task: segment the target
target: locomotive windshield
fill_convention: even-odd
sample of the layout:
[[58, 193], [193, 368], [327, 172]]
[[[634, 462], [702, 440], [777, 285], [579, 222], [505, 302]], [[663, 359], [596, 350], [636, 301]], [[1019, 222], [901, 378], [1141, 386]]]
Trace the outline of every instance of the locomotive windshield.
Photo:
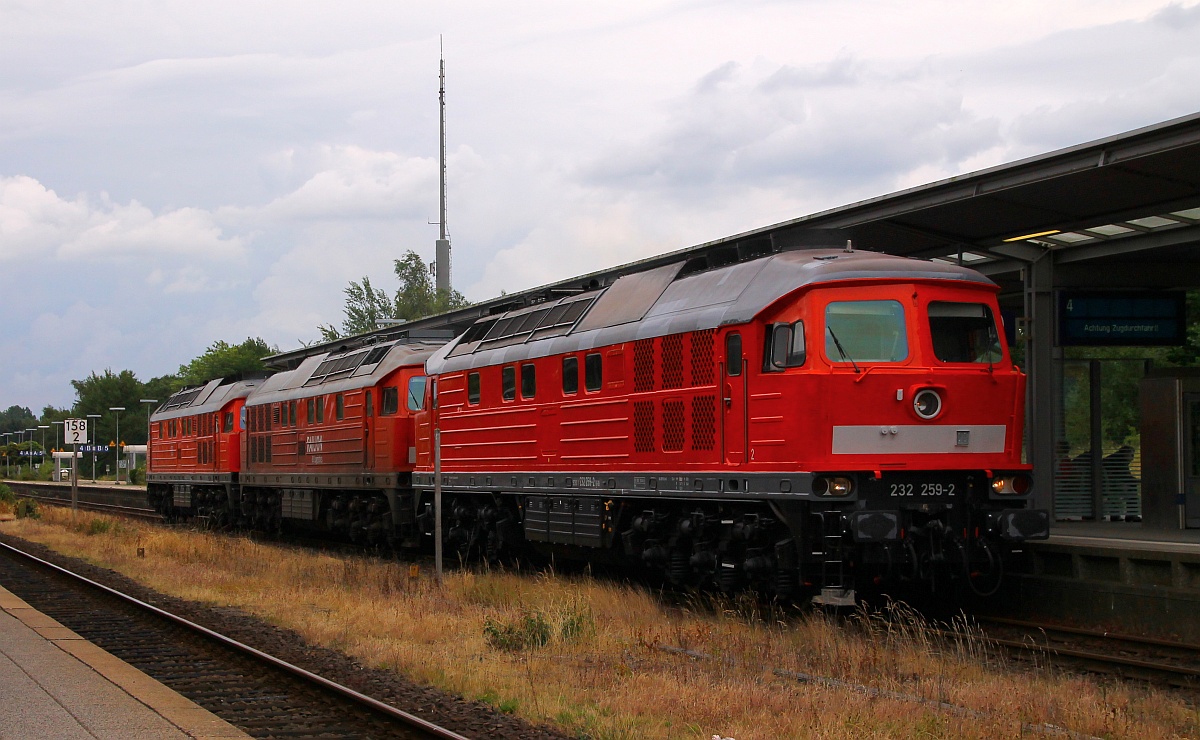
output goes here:
[[978, 303], [930, 302], [928, 311], [930, 328], [935, 356], [941, 362], [986, 363], [999, 362], [1002, 358], [999, 337], [991, 310], [987, 305]]
[[887, 300], [843, 301], [829, 303], [825, 311], [826, 337], [826, 357], [846, 362], [897, 362], [905, 360], [908, 356], [907, 339], [903, 309], [899, 301]]

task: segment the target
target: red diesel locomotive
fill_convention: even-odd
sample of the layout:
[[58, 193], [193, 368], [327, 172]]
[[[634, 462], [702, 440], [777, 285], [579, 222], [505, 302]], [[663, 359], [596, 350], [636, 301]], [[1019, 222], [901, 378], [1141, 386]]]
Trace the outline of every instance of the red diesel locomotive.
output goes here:
[[[397, 493], [408, 490], [416, 450], [410, 409], [424, 402], [424, 361], [438, 345], [419, 342], [386, 342], [308, 358], [298, 368], [255, 381], [212, 381], [208, 385], [226, 404], [218, 410], [201, 389], [184, 389], [152, 414], [148, 492], [151, 504], [168, 519], [201, 518], [211, 526], [251, 527], [274, 531], [290, 526], [341, 533], [355, 541], [399, 547], [401, 532], [413, 546], [417, 537], [411, 530], [413, 506], [410, 495], [399, 502]], [[214, 444], [206, 437], [209, 417], [223, 425], [220, 449], [233, 451], [211, 459], [186, 452]], [[415, 393], [416, 402], [404, 394]]]
[[847, 598], [855, 585], [893, 576], [927, 580], [943, 575], [961, 576], [979, 590], [996, 586], [1007, 543], [1048, 536], [1048, 513], [1029, 508], [1030, 477], [1021, 457], [1025, 377], [1010, 361], [998, 323], [997, 286], [974, 271], [950, 265], [838, 249], [784, 252], [713, 269], [681, 263], [620, 278], [605, 289], [484, 319], [426, 361], [438, 402], [421, 413], [416, 486], [425, 501], [433, 484], [430, 427], [440, 430], [443, 490], [450, 495], [448, 541], [462, 552], [477, 547], [492, 552], [522, 541], [560, 547], [592, 559], [631, 561], [660, 569], [673, 581], [791, 593], [799, 586], [819, 587], [829, 602]]
[[[897, 577], [927, 582], [948, 576], [984, 592], [997, 586], [1007, 550], [1016, 542], [1048, 536], [1049, 514], [1031, 508], [1029, 467], [1021, 463], [1025, 376], [1011, 363], [998, 322], [997, 286], [977, 272], [956, 266], [851, 250], [785, 251], [712, 268], [699, 259], [623, 276], [609, 286], [483, 318], [462, 335], [437, 349], [398, 342], [314, 357], [252, 389], [246, 399], [241, 478], [228, 488], [227, 509], [236, 521], [331, 528], [365, 541], [410, 545], [432, 541], [435, 471], [440, 466], [445, 515], [444, 542], [463, 555], [497, 557], [530, 549], [659, 570], [671, 582], [733, 589], [748, 587], [787, 596], [809, 587], [828, 603], [848, 603], [855, 589]], [[150, 475], [165, 513], [200, 513], [179, 490], [183, 480], [160, 478], [157, 456]], [[406, 403], [378, 406], [386, 393], [405, 395]]]

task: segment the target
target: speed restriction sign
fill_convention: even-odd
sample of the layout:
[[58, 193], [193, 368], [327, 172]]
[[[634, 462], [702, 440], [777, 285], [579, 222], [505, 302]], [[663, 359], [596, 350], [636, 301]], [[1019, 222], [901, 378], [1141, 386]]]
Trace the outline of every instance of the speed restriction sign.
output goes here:
[[87, 419], [65, 419], [64, 424], [65, 444], [86, 444], [88, 439], [87, 432]]

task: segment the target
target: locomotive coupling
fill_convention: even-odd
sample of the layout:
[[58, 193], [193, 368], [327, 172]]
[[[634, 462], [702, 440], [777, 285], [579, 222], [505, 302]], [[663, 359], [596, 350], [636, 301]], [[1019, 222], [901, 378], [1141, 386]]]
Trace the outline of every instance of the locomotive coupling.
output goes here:
[[989, 512], [987, 516], [988, 530], [1007, 541], [1044, 540], [1049, 537], [1050, 529], [1049, 511], [1042, 509], [1008, 509], [999, 511]]

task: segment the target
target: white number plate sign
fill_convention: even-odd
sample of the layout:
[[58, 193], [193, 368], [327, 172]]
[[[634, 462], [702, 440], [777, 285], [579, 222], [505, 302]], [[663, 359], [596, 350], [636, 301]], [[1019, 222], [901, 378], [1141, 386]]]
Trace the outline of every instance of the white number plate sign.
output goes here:
[[65, 419], [64, 424], [65, 444], [84, 444], [88, 442], [87, 431], [87, 419]]

